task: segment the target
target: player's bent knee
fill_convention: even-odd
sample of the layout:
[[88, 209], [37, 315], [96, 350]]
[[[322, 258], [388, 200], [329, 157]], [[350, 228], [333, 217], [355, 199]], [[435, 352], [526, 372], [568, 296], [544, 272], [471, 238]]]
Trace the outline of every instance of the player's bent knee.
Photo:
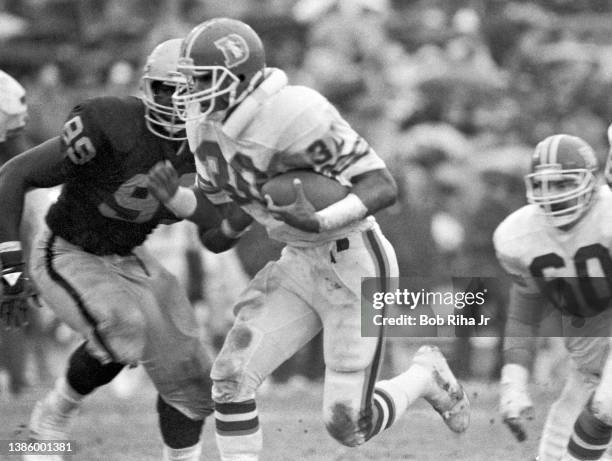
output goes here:
[[119, 362], [130, 364], [135, 363], [142, 359], [146, 341], [146, 319], [142, 313], [134, 309], [127, 309], [111, 321], [106, 324], [101, 324], [99, 328], [101, 335], [107, 339], [108, 347], [112, 351], [114, 359]]
[[590, 406], [591, 411], [596, 418], [605, 424], [612, 426], [612, 391], [608, 389], [603, 390], [601, 385], [596, 391], [591, 401]]
[[256, 390], [261, 382], [261, 378], [255, 376], [246, 372], [241, 365], [241, 360], [219, 356], [214, 362], [211, 373], [211, 377], [213, 381], [212, 393], [213, 401], [221, 403], [238, 402], [247, 400], [253, 398]]
[[349, 447], [356, 447], [364, 443], [367, 439], [367, 420], [359, 417], [359, 412], [349, 406], [343, 402], [337, 402], [332, 405], [329, 413], [325, 411], [324, 420], [325, 426], [329, 434], [337, 441], [343, 445]]
[[159, 419], [160, 431], [165, 444], [169, 447], [175, 449], [187, 448], [196, 445], [199, 441], [204, 421], [203, 419], [191, 419], [172, 406], [165, 402], [162, 397], [158, 395], [157, 404], [157, 408]]
[[244, 386], [240, 386], [240, 381], [236, 381], [228, 379], [222, 379], [218, 380], [213, 380], [212, 393], [213, 400], [218, 403], [223, 403], [240, 402], [252, 398], [255, 394], [254, 390], [245, 389]]

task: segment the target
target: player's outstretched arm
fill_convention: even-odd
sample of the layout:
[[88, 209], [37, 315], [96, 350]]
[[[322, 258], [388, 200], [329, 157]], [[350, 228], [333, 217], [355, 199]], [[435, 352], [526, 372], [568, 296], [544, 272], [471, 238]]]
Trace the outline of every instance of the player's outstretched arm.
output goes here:
[[149, 171], [147, 187], [152, 194], [168, 209], [179, 218], [186, 219], [195, 223], [201, 228], [214, 228], [219, 226], [221, 222], [221, 216], [215, 207], [208, 199], [205, 194], [195, 188], [180, 186], [179, 177], [177, 172], [169, 161], [159, 162]]
[[207, 249], [215, 253], [220, 253], [228, 250], [233, 247], [244, 233], [248, 231], [253, 220], [254, 219], [235, 203], [231, 202], [216, 206], [223, 217], [223, 219], [218, 227], [211, 229], [204, 229], [200, 228], [200, 239]]
[[63, 183], [66, 178], [62, 165], [64, 157], [61, 151], [59, 137], [55, 137], [24, 152], [12, 159], [0, 168], [0, 217], [0, 242], [13, 241], [19, 240], [19, 224], [21, 219], [25, 194], [30, 188], [44, 188], [53, 187]]
[[528, 391], [529, 374], [535, 353], [535, 338], [545, 303], [544, 299], [540, 295], [526, 294], [520, 285], [514, 283], [511, 289], [504, 341], [504, 365], [501, 372], [500, 393], [500, 410], [503, 421], [520, 443], [527, 439], [527, 421], [534, 419], [534, 407]]
[[35, 292], [24, 275], [25, 262], [19, 235], [19, 227], [23, 210], [25, 195], [28, 189], [36, 187], [52, 187], [63, 183], [65, 179], [62, 166], [63, 156], [60, 150], [59, 138], [55, 137], [15, 157], [0, 168], [0, 230], [0, 318], [10, 325], [25, 322], [25, 313], [27, 309], [27, 301], [34, 296]]
[[188, 188], [179, 185], [178, 175], [170, 162], [160, 162], [151, 169], [148, 178], [148, 187], [153, 195], [178, 217], [190, 220], [198, 225], [200, 238], [203, 244], [210, 250], [216, 253], [222, 252], [231, 248], [252, 222], [252, 218], [234, 203], [225, 203], [221, 205], [213, 205], [200, 188]]

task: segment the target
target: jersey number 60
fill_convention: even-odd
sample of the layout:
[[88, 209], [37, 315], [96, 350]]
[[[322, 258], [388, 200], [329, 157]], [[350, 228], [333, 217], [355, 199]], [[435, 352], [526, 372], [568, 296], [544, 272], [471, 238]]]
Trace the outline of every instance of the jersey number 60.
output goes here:
[[[565, 260], [556, 253], [549, 253], [536, 257], [529, 266], [531, 274], [539, 284], [542, 291], [556, 307], [571, 315], [582, 317], [592, 316], [605, 310], [612, 299], [612, 258], [604, 245], [597, 243], [578, 248], [573, 258], [576, 276], [572, 281], [568, 278], [555, 278], [547, 281], [543, 274], [545, 268], [560, 268], [565, 267]], [[587, 262], [592, 259], [599, 261], [604, 277], [589, 277]], [[576, 288], [575, 280], [577, 284], [577, 288], [584, 302], [580, 302], [577, 297]]]

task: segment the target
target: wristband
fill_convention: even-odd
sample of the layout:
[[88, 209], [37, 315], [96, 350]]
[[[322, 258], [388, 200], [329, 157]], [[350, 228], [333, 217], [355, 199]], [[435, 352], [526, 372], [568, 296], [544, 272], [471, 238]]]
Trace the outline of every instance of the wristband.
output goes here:
[[320, 226], [320, 231], [327, 231], [337, 229], [345, 225], [363, 218], [368, 214], [368, 209], [359, 197], [353, 193], [349, 193], [346, 197], [339, 201], [332, 204], [316, 213]]
[[240, 237], [250, 229], [250, 225], [239, 231], [234, 230], [230, 223], [229, 223], [228, 219], [223, 219], [220, 226], [220, 230], [223, 235], [231, 239], [237, 239]]
[[176, 192], [164, 205], [178, 217], [181, 218], [186, 218], [192, 216], [197, 207], [197, 199], [194, 192], [190, 188], [179, 186]]
[[24, 263], [23, 256], [22, 245], [20, 241], [7, 241], [0, 243], [0, 268], [4, 268], [8, 267], [17, 266]]

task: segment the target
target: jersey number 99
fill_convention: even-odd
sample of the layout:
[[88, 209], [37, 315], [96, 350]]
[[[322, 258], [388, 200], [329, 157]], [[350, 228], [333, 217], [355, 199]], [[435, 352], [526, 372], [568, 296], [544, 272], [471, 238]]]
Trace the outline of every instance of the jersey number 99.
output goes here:
[[96, 151], [91, 139], [87, 136], [83, 135], [83, 123], [81, 117], [77, 115], [65, 123], [62, 132], [62, 139], [66, 146], [66, 153], [72, 162], [79, 165], [86, 163], [96, 155]]

